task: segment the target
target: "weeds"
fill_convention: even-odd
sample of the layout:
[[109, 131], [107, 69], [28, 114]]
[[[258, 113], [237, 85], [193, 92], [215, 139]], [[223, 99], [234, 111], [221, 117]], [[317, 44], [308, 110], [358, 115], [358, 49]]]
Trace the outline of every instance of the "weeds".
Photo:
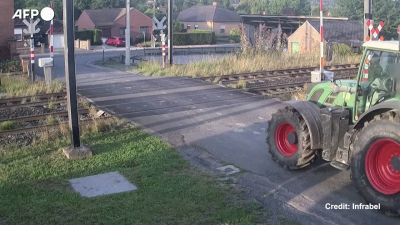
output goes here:
[[[201, 62], [185, 65], [174, 65], [165, 69], [156, 62], [142, 62], [137, 68], [139, 72], [146, 75], [168, 76], [189, 76], [193, 77], [212, 76], [216, 76], [239, 73], [252, 72], [267, 70], [286, 69], [290, 68], [309, 67], [317, 66], [319, 63], [319, 54], [291, 54], [284, 52], [275, 52], [261, 53], [253, 52], [246, 54], [242, 53], [236, 54], [232, 54], [225, 56], [218, 60]], [[330, 64], [340, 64], [359, 63], [360, 57], [357, 55], [346, 55], [348, 56], [334, 57], [333, 60]]]
[[64, 90], [64, 84], [58, 81], [52, 81], [52, 85], [48, 86], [43, 82], [39, 81], [31, 84], [27, 77], [19, 76], [14, 76], [12, 77], [8, 76], [2, 78], [2, 82], [0, 88], [0, 92], [3, 92], [5, 95], [5, 97], [31, 96], [39, 94], [44, 94], [55, 93], [60, 92]]
[[59, 123], [58, 119], [54, 116], [52, 115], [50, 115], [46, 117], [46, 124], [50, 126], [51, 126], [55, 125]]
[[15, 121], [3, 121], [5, 122], [1, 122], [0, 125], [0, 131], [6, 131], [14, 129], [16, 126], [17, 125]]

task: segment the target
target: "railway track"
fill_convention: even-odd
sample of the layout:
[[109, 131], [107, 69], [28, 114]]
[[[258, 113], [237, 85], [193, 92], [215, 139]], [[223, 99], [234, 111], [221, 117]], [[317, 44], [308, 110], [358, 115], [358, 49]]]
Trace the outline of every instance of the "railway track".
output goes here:
[[[311, 82], [311, 72], [320, 68], [315, 67], [309, 67], [305, 68], [285, 69], [279, 70], [263, 71], [251, 73], [236, 74], [202, 78], [203, 80], [225, 86], [244, 89], [247, 91], [263, 95], [274, 96], [296, 92], [302, 90], [304, 85]], [[326, 67], [326, 69], [335, 73], [335, 79], [352, 79], [357, 73], [358, 69], [358, 65], [354, 64], [345, 64], [343, 65], [337, 65]]]
[[[312, 83], [310, 77], [304, 78], [305, 77], [294, 80], [286, 80], [286, 82], [274, 83], [273, 82], [262, 85], [259, 84], [255, 86], [251, 86], [247, 88], [245, 88], [246, 91], [262, 95], [269, 96], [274, 96], [274, 97], [282, 95], [289, 94], [303, 90], [304, 86], [308, 83]], [[347, 74], [338, 74], [337, 76], [336, 74], [334, 80], [347, 79], [353, 79], [355, 75]]]
[[[62, 125], [67, 125], [68, 123], [68, 121], [64, 121], [55, 124], [47, 125], [49, 124], [44, 125], [40, 125], [27, 127], [20, 128], [9, 130], [4, 131], [0, 131], [0, 137], [2, 136], [17, 135], [19, 134], [28, 132], [44, 130], [57, 129]], [[91, 123], [94, 121], [98, 121], [106, 119], [104, 118], [99, 118], [95, 119], [90, 118], [86, 119], [80, 120], [80, 125], [83, 125]], [[109, 118], [111, 117], [106, 117]]]
[[[0, 132], [0, 137], [5, 137], [35, 131], [39, 131], [45, 129], [59, 128], [62, 125], [68, 123], [68, 113], [65, 106], [66, 100], [66, 93], [62, 92], [61, 93], [45, 94], [34, 96], [15, 97], [15, 98], [0, 99], [0, 108], [4, 114], [0, 118], [0, 125], [2, 125]], [[80, 122], [84, 124], [99, 120], [110, 118], [110, 116], [102, 112], [103, 113], [97, 114], [87, 108], [79, 108], [79, 114]], [[53, 104], [53, 109], [49, 108], [49, 103]]]
[[32, 96], [15, 97], [11, 98], [0, 99], [0, 107], [4, 107], [16, 105], [19, 106], [32, 104], [37, 103], [41, 103], [45, 102], [61, 100], [66, 99], [66, 93], [64, 92], [58, 92], [60, 93], [43, 94]]

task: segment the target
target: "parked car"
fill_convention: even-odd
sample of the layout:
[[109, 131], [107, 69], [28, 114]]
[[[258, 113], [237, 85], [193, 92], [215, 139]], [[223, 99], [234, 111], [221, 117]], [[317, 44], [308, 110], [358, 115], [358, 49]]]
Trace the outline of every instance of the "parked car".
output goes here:
[[119, 37], [111, 37], [107, 39], [106, 44], [112, 46], [120, 47], [125, 46], [125, 38]]

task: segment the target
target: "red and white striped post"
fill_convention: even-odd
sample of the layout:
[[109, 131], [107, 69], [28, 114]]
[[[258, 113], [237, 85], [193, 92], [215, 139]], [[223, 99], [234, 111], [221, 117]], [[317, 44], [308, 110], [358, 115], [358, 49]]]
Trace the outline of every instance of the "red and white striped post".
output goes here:
[[49, 43], [50, 57], [53, 58], [54, 56], [54, 20], [51, 20], [50, 27], [50, 45]]
[[163, 32], [162, 30], [160, 36], [161, 36], [162, 48], [162, 64], [163, 68], [165, 68], [166, 60], [166, 56], [167, 56], [166, 52], [167, 48], [166, 43], [166, 36]]
[[33, 34], [31, 34], [30, 41], [30, 65], [31, 77], [31, 81], [34, 82], [35, 82], [35, 53], [34, 42], [34, 38]]
[[323, 0], [320, 0], [320, 65], [321, 81], [322, 79], [322, 78], [324, 70], [325, 59], [324, 58], [324, 34], [323, 17]]

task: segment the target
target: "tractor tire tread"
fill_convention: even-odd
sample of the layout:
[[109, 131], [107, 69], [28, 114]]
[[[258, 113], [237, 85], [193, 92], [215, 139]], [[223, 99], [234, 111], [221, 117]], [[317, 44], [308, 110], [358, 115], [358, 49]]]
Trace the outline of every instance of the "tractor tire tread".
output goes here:
[[269, 123], [270, 125], [272, 120], [273, 121], [286, 116], [295, 120], [298, 124], [300, 136], [299, 139], [301, 139], [302, 147], [301, 145], [302, 150], [300, 155], [298, 157], [296, 164], [289, 164], [286, 162], [279, 159], [271, 149], [276, 147], [269, 141], [271, 137], [269, 135], [273, 134], [275, 130], [271, 130], [271, 126], [268, 126], [267, 133], [267, 137], [266, 141], [269, 149], [269, 153], [272, 159], [276, 162], [282, 167], [288, 170], [297, 170], [305, 168], [311, 165], [315, 161], [316, 155], [316, 151], [311, 149], [311, 140], [310, 133], [308, 127], [306, 123], [302, 117], [296, 110], [291, 107], [286, 107], [282, 109], [279, 109], [276, 113], [272, 115], [272, 119]]
[[400, 216], [400, 204], [393, 203], [400, 200], [400, 194], [398, 194], [394, 197], [390, 198], [385, 198], [378, 194], [371, 191], [365, 191], [371, 189], [370, 185], [366, 177], [359, 177], [357, 170], [357, 166], [354, 166], [355, 162], [358, 158], [355, 156], [363, 149], [358, 149], [359, 142], [364, 130], [368, 129], [368, 128], [375, 124], [384, 122], [385, 121], [389, 121], [397, 124], [400, 128], [400, 112], [396, 110], [392, 110], [381, 114], [376, 115], [373, 119], [365, 122], [363, 127], [357, 131], [354, 135], [354, 139], [351, 143], [350, 148], [351, 154], [352, 152], [351, 163], [350, 177], [356, 187], [357, 192], [361, 194], [367, 201], [372, 201], [376, 199], [384, 200], [386, 204], [396, 205], [396, 209], [390, 208], [384, 205], [381, 211], [385, 214], [391, 216]]

